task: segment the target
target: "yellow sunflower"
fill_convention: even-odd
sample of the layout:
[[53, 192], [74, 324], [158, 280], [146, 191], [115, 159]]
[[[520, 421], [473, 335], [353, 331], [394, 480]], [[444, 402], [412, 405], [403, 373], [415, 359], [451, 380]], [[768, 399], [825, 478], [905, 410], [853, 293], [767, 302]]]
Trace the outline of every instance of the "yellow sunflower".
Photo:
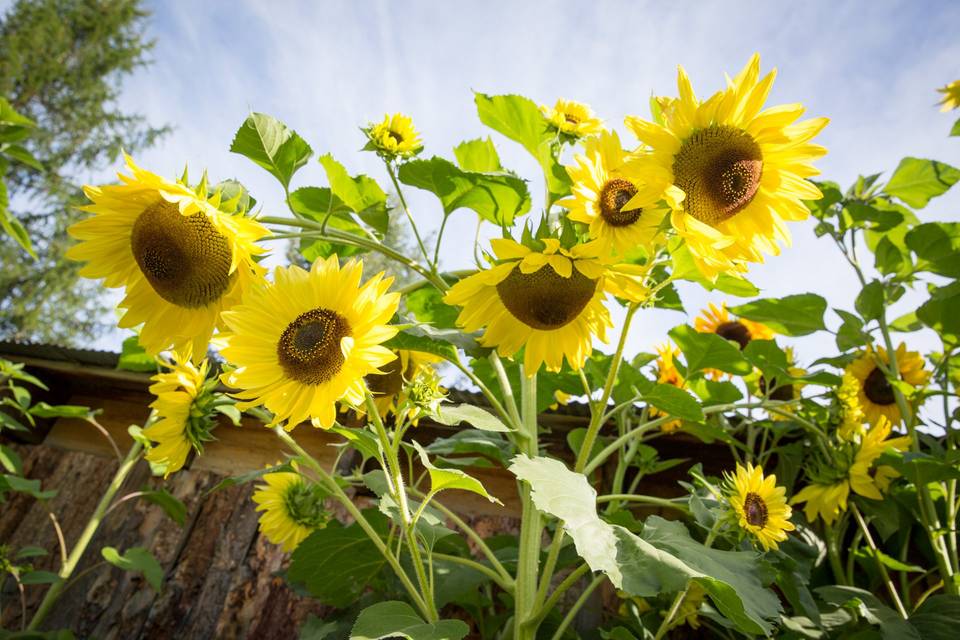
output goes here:
[[396, 113], [392, 115], [387, 114], [380, 123], [371, 125], [366, 131], [372, 145], [376, 149], [388, 155], [393, 156], [409, 157], [417, 154], [423, 147], [419, 132], [414, 128], [411, 117], [400, 113]]
[[764, 476], [762, 468], [748, 463], [746, 467], [737, 464], [735, 475], [729, 478], [730, 490], [729, 501], [738, 519], [739, 527], [756, 537], [765, 550], [777, 549], [779, 543], [787, 539], [787, 532], [796, 529], [790, 521], [792, 510], [785, 499], [785, 487], [776, 486], [776, 475]]
[[584, 154], [575, 156], [575, 165], [566, 168], [573, 183], [572, 197], [557, 202], [569, 209], [568, 219], [589, 225], [590, 238], [596, 239], [604, 254], [625, 253], [634, 249], [651, 245], [670, 209], [661, 202], [666, 199], [675, 206], [682, 195], [670, 182], [670, 174], [656, 167], [641, 168], [622, 148], [619, 138], [615, 132], [602, 131], [599, 136], [586, 140]]
[[325, 526], [329, 519], [329, 513], [323, 504], [328, 493], [320, 486], [307, 480], [297, 472], [274, 472], [263, 475], [264, 484], [258, 486], [251, 499], [257, 504], [256, 511], [261, 512], [259, 519], [259, 527], [264, 536], [272, 543], [281, 545], [284, 552], [292, 552], [310, 533]]
[[630, 116], [625, 123], [641, 142], [651, 147], [646, 161], [671, 175], [671, 182], [685, 194], [683, 202], [671, 214], [672, 225], [686, 242], [704, 275], [712, 279], [721, 273], [746, 271], [748, 262], [763, 262], [763, 253], [775, 255], [780, 251], [778, 241], [788, 245], [791, 238], [784, 222], [807, 219], [809, 212], [802, 200], [820, 199], [821, 191], [806, 179], [819, 173], [810, 163], [827, 152], [825, 148], [809, 142], [829, 122], [825, 117], [796, 122], [805, 110], [798, 104], [776, 106], [761, 110], [774, 81], [775, 71], [759, 78], [759, 55], [755, 55], [726, 88], [702, 102], [695, 95], [688, 77], [682, 66], [678, 74], [679, 98], [661, 102], [661, 124]]
[[[890, 363], [887, 351], [882, 347], [863, 351], [860, 357], [848, 366], [847, 371], [859, 381], [859, 402], [867, 421], [875, 426], [883, 415], [893, 424], [900, 423], [902, 416], [896, 401], [894, 389], [878, 365], [878, 360], [886, 365]], [[908, 351], [905, 344], [901, 342], [896, 351], [896, 357], [901, 379], [913, 387], [923, 387], [929, 379], [930, 373], [924, 369], [924, 360], [918, 352]]]
[[211, 439], [210, 433], [214, 425], [211, 415], [212, 407], [211, 384], [206, 383], [210, 365], [205, 358], [198, 367], [187, 359], [177, 356], [177, 364], [165, 364], [171, 370], [153, 375], [150, 392], [157, 397], [149, 406], [157, 412], [157, 419], [143, 431], [144, 436], [156, 443], [147, 452], [145, 456], [148, 461], [165, 467], [165, 477], [182, 468], [191, 450], [202, 453], [204, 442]]
[[285, 421], [288, 430], [309, 418], [314, 425], [326, 428], [334, 425], [336, 414], [335, 402], [343, 400], [355, 406], [363, 402], [365, 391], [364, 376], [380, 372], [380, 368], [397, 357], [381, 343], [396, 335], [397, 328], [386, 325], [398, 307], [399, 294], [386, 292], [393, 280], [378, 274], [361, 285], [362, 262], [350, 261], [341, 267], [335, 255], [315, 262], [309, 272], [295, 266], [275, 268], [273, 283], [264, 282], [246, 294], [243, 303], [223, 316], [229, 331], [224, 337], [223, 356], [238, 368], [223, 375], [223, 382], [239, 391], [240, 409], [263, 405], [274, 414], [273, 425]]
[[[657, 376], [657, 382], [661, 384], [668, 384], [680, 388], [684, 388], [686, 382], [675, 365], [674, 358], [680, 355], [679, 349], [672, 342], [666, 342], [656, 347], [658, 355], [655, 365]], [[682, 422], [678, 419], [663, 424], [660, 428], [662, 432], [671, 432], [681, 428]], [[662, 415], [661, 411], [651, 405], [649, 411], [652, 418]]]
[[938, 104], [941, 105], [941, 111], [946, 112], [960, 107], [960, 80], [956, 80], [936, 90], [944, 95]]
[[847, 509], [848, 500], [851, 489], [858, 494], [871, 499], [878, 500], [882, 499], [882, 493], [886, 491], [891, 480], [899, 475], [892, 467], [881, 465], [874, 469], [874, 476], [869, 475], [876, 460], [888, 447], [903, 451], [909, 446], [910, 440], [909, 436], [889, 437], [892, 427], [891, 422], [881, 415], [880, 420], [863, 435], [858, 442], [847, 445], [847, 452], [851, 446], [853, 450], [852, 459], [845, 471], [841, 471], [842, 475], [827, 482], [814, 482], [796, 494], [791, 500], [791, 504], [806, 502], [804, 509], [808, 521], [812, 523], [817, 516], [821, 517], [829, 526]]
[[837, 392], [837, 396], [840, 404], [841, 420], [837, 433], [842, 440], [853, 441], [856, 437], [864, 435], [864, 413], [860, 404], [859, 398], [861, 387], [860, 381], [848, 371], [842, 375], [842, 382]]
[[486, 346], [495, 346], [502, 356], [511, 357], [523, 347], [525, 372], [530, 377], [544, 364], [551, 372], [560, 370], [565, 356], [572, 369], [579, 369], [591, 351], [594, 337], [606, 342], [606, 330], [612, 326], [609, 313], [603, 304], [605, 267], [596, 256], [596, 246], [576, 245], [570, 250], [563, 249], [557, 239], [547, 238], [542, 251], [535, 251], [510, 239], [493, 239], [491, 244], [498, 261], [492, 266], [456, 283], [444, 297], [447, 304], [463, 306], [456, 322], [469, 333], [487, 327], [479, 341]]
[[578, 137], [596, 134], [602, 130], [603, 121], [597, 118], [589, 105], [571, 100], [558, 99], [553, 108], [543, 105], [539, 106], [541, 111], [550, 124], [563, 133]]
[[751, 321], [745, 318], [738, 318], [730, 315], [725, 302], [719, 308], [711, 302], [709, 308], [701, 310], [701, 314], [695, 320], [695, 327], [698, 332], [707, 333], [714, 333], [727, 340], [735, 342], [741, 350], [752, 340], [772, 340], [776, 334], [768, 327], [760, 323]]
[[409, 392], [409, 384], [421, 376], [436, 378], [432, 364], [441, 360], [439, 357], [424, 352], [403, 350], [395, 350], [396, 359], [384, 366], [381, 374], [373, 373], [366, 376], [366, 381], [368, 388], [374, 397], [374, 401], [379, 413], [382, 417], [395, 413], [400, 406], [407, 404]]
[[269, 233], [259, 223], [242, 215], [232, 215], [222, 211], [220, 192], [209, 198], [180, 183], [170, 181], [137, 166], [129, 156], [124, 156], [131, 175], [119, 174], [122, 185], [84, 186], [85, 194], [93, 203], [80, 209], [96, 214], [71, 226], [67, 232], [80, 241], [66, 253], [69, 259], [86, 262], [79, 273], [85, 277], [102, 279], [108, 288], [126, 287], [126, 294], [119, 306], [126, 310], [119, 323], [120, 328], [132, 328], [142, 324], [139, 342], [151, 356], [169, 348], [196, 359], [203, 357], [221, 312], [239, 301], [243, 292], [262, 272], [252, 257], [263, 252], [255, 242]]

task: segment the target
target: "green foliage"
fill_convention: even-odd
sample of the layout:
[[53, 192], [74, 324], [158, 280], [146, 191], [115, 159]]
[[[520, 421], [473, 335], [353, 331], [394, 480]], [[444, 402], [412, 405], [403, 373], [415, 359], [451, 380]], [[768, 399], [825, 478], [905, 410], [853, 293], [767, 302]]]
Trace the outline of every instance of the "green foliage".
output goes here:
[[101, 549], [101, 554], [106, 561], [115, 566], [126, 571], [140, 572], [155, 591], [161, 591], [164, 573], [159, 563], [147, 549], [142, 547], [134, 547], [121, 554], [114, 547], [106, 546]]
[[376, 603], [363, 610], [357, 619], [350, 636], [351, 640], [377, 640], [400, 637], [409, 640], [459, 640], [468, 634], [470, 628], [461, 620], [443, 620], [433, 623], [427, 623], [406, 603], [394, 601]]
[[478, 494], [497, 504], [502, 504], [498, 499], [490, 495], [479, 481], [458, 469], [445, 469], [436, 467], [430, 461], [427, 453], [419, 443], [414, 442], [413, 444], [419, 456], [421, 465], [428, 471], [431, 484], [430, 494], [437, 494], [446, 490], [458, 489]]
[[467, 404], [453, 405], [442, 405], [435, 419], [442, 424], [453, 426], [465, 422], [480, 430], [498, 432], [508, 432], [512, 430], [495, 416], [482, 408]]
[[743, 375], [751, 371], [750, 365], [746, 362], [737, 346], [715, 334], [698, 332], [687, 325], [681, 325], [671, 330], [669, 334], [680, 349], [684, 354], [687, 370], [691, 373], [705, 369], [716, 369], [721, 371]]
[[941, 195], [960, 179], [960, 170], [941, 162], [930, 160], [907, 157], [901, 161], [884, 188], [885, 193], [899, 199], [910, 207], [919, 208], [925, 207], [931, 199]]
[[290, 180], [296, 171], [306, 164], [312, 154], [312, 149], [297, 133], [272, 116], [259, 113], [251, 113], [236, 133], [230, 148], [231, 152], [245, 156], [269, 172], [282, 184], [285, 189], [289, 187]]
[[790, 336], [801, 336], [825, 329], [823, 318], [827, 305], [826, 301], [820, 296], [815, 294], [798, 294], [776, 299], [759, 299], [731, 308], [732, 312], [739, 316], [765, 324], [778, 333]]

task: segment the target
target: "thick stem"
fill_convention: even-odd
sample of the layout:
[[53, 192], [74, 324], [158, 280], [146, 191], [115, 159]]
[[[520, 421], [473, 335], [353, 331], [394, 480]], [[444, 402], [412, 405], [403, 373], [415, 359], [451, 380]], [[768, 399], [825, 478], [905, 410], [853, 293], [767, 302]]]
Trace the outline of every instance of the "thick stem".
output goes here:
[[98, 529], [113, 499], [140, 458], [143, 449], [141, 444], [136, 440], [123, 460], [86, 525], [58, 573], [59, 580], [50, 586], [28, 626], [28, 630], [34, 631], [38, 629], [56, 602], [61, 592], [74, 571]]
[[840, 553], [837, 532], [833, 525], [824, 523], [826, 541], [827, 545], [828, 558], [836, 583], [840, 585], [847, 585], [846, 576], [840, 558]]
[[[531, 640], [535, 639], [538, 622], [535, 618], [536, 598], [538, 583], [542, 527], [541, 515], [532, 500], [532, 490], [528, 483], [521, 483], [520, 491], [522, 503], [522, 508], [519, 553], [515, 593], [514, 640]], [[536, 373], [528, 377], [521, 372], [521, 384], [522, 420], [524, 436], [521, 450], [529, 456], [534, 457], [539, 453], [538, 438]]]
[[889, 593], [898, 611], [903, 618], [907, 619], [908, 615], [899, 595], [887, 571], [878, 554], [878, 550], [867, 525], [855, 503], [851, 503], [851, 510], [863, 534], [866, 541], [872, 552], [877, 568], [882, 576]]

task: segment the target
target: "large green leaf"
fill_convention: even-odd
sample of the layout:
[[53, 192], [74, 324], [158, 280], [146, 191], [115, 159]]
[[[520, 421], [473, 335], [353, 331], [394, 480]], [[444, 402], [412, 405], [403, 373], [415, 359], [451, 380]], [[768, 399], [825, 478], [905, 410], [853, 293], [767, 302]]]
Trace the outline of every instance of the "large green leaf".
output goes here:
[[515, 217], [528, 213], [531, 204], [530, 196], [525, 182], [511, 173], [502, 171], [492, 172], [465, 171], [444, 158], [435, 156], [429, 159], [412, 160], [400, 166], [399, 179], [405, 184], [429, 191], [440, 199], [445, 216], [460, 208], [470, 208], [482, 218], [498, 225], [511, 226]]
[[909, 619], [910, 624], [914, 626], [924, 640], [953, 640], [957, 635], [957, 626], [960, 621], [960, 597], [948, 595], [934, 595], [925, 600]]
[[879, 319], [884, 310], [884, 284], [878, 280], [873, 280], [864, 286], [855, 301], [855, 307], [862, 317], [867, 321]]
[[921, 640], [921, 636], [915, 627], [905, 620], [895, 611], [887, 606], [872, 593], [855, 587], [834, 585], [816, 588], [815, 592], [827, 603], [836, 606], [853, 609], [870, 623], [880, 627], [882, 637], [886, 640]]
[[[385, 561], [377, 548], [360, 526], [355, 523], [345, 527], [334, 519], [325, 528], [316, 530], [300, 543], [292, 554], [287, 576], [292, 582], [304, 584], [311, 594], [321, 602], [336, 607], [344, 607], [355, 601], [381, 570]], [[373, 509], [364, 511], [364, 516], [381, 535], [386, 536], [387, 517]]]
[[430, 494], [436, 494], [446, 490], [458, 489], [478, 494], [497, 504], [502, 504], [498, 499], [488, 493], [479, 480], [458, 469], [445, 469], [436, 467], [430, 460], [427, 453], [420, 444], [414, 441], [413, 444], [419, 455], [420, 461], [423, 466], [428, 472], [431, 482]]
[[[489, 459], [505, 467], [512, 450], [510, 443], [496, 433], [474, 429], [463, 429], [446, 438], [437, 438], [426, 447], [427, 452], [438, 456], [461, 455], [469, 455], [471, 460], [478, 460], [477, 455]], [[448, 463], [457, 458], [445, 458]]]
[[953, 278], [960, 278], [960, 223], [942, 223], [932, 222], [919, 225], [907, 232], [905, 239], [906, 244], [919, 258], [917, 269], [926, 271]]
[[386, 233], [389, 223], [389, 217], [386, 194], [375, 180], [365, 175], [350, 176], [346, 169], [329, 154], [320, 156], [319, 161], [325, 170], [332, 194], [350, 210], [354, 212], [367, 224], [382, 234]]
[[485, 139], [480, 138], [463, 142], [454, 148], [454, 153], [460, 168], [466, 171], [477, 172], [500, 172], [502, 168], [498, 154], [492, 141], [489, 137]]
[[455, 426], [465, 422], [480, 430], [498, 432], [508, 432], [513, 431], [493, 414], [482, 408], [468, 404], [460, 404], [458, 405], [441, 405], [438, 414], [435, 418], [437, 422], [450, 426]]
[[949, 343], [960, 343], [960, 282], [953, 282], [946, 286], [932, 288], [930, 299], [923, 303], [916, 311], [916, 317], [925, 325], [933, 329]]
[[276, 177], [285, 188], [289, 187], [290, 180], [296, 171], [306, 164], [312, 154], [311, 148], [297, 133], [275, 118], [266, 114], [252, 113], [239, 128], [230, 147], [230, 151], [247, 157]]
[[683, 352], [688, 371], [693, 372], [705, 369], [716, 369], [726, 372], [741, 375], [749, 374], [752, 370], [751, 366], [744, 358], [736, 345], [715, 334], [698, 332], [688, 325], [680, 325], [671, 330], [669, 334]]
[[514, 458], [510, 471], [530, 485], [532, 498], [537, 508], [563, 521], [563, 528], [571, 537], [578, 553], [594, 571], [603, 571], [617, 588], [639, 597], [649, 597], [681, 590], [693, 579], [702, 585], [718, 609], [744, 632], [769, 634], [781, 608], [777, 597], [763, 586], [758, 554], [710, 549], [693, 540], [683, 525], [653, 516], [647, 519], [642, 536], [638, 537], [625, 528], [604, 522], [596, 512], [596, 492], [583, 474], [572, 472], [560, 461], [544, 457], [531, 458], [521, 455]]
[[154, 590], [160, 591], [163, 582], [164, 572], [162, 567], [150, 551], [143, 547], [134, 547], [128, 549], [121, 555], [115, 547], [106, 546], [101, 549], [101, 554], [106, 561], [115, 566], [126, 571], [133, 571], [141, 573]]
[[731, 308], [732, 312], [739, 316], [765, 324], [778, 333], [790, 336], [804, 336], [825, 329], [823, 318], [827, 305], [826, 301], [819, 295], [807, 293], [787, 296], [780, 298], [759, 299]]
[[461, 620], [440, 620], [434, 623], [426, 623], [407, 603], [396, 601], [379, 602], [365, 609], [359, 615], [350, 635], [350, 640], [377, 640], [400, 637], [409, 640], [459, 640], [468, 634], [469, 626]]
[[555, 146], [556, 134], [551, 129], [536, 104], [530, 99], [517, 95], [498, 95], [492, 96], [476, 92], [475, 97], [479, 118], [484, 124], [520, 144], [537, 160], [543, 171], [550, 197], [549, 205], [570, 192], [571, 181], [566, 171], [558, 160]]
[[666, 384], [656, 384], [642, 393], [642, 400], [671, 415], [690, 421], [699, 422], [705, 418], [699, 402], [687, 392], [672, 385]]
[[[303, 187], [292, 192], [288, 199], [289, 206], [297, 216], [324, 223], [330, 228], [348, 232], [361, 237], [366, 235], [363, 229], [354, 219], [349, 208], [327, 187]], [[318, 258], [325, 258], [337, 253], [341, 258], [365, 252], [365, 248], [349, 245], [329, 242], [306, 236], [300, 239], [300, 252], [307, 261], [312, 262]]]
[[426, 324], [405, 327], [392, 338], [383, 344], [389, 348], [424, 352], [440, 356], [450, 361], [456, 362], [459, 356], [456, 349], [470, 350], [478, 346], [471, 335], [452, 329], [438, 329]]
[[928, 204], [929, 200], [943, 194], [960, 179], [960, 170], [944, 163], [933, 160], [905, 157], [900, 163], [884, 188], [886, 193], [899, 199], [908, 205], [915, 208], [922, 208]]
[[121, 352], [117, 365], [117, 369], [146, 373], [153, 373], [158, 371], [158, 367], [156, 359], [147, 353], [139, 343], [138, 335], [133, 335], [126, 338], [122, 343]]
[[442, 294], [433, 286], [424, 286], [404, 296], [404, 304], [414, 315], [418, 321], [431, 324], [435, 327], [443, 329], [451, 329], [455, 327], [459, 312], [458, 308], [444, 303]]

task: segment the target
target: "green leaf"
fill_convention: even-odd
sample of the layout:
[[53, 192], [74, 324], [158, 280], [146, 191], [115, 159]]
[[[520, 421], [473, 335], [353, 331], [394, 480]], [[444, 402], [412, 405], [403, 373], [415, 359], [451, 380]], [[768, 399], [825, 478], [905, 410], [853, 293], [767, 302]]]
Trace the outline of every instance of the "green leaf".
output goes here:
[[427, 469], [431, 482], [430, 493], [435, 494], [445, 490], [460, 489], [481, 495], [493, 503], [502, 504], [498, 499], [490, 495], [479, 481], [458, 469], [442, 469], [433, 465], [430, 461], [427, 453], [420, 444], [414, 441], [413, 445], [418, 453], [422, 465]]
[[960, 620], [960, 597], [948, 595], [935, 595], [927, 598], [909, 619], [910, 624], [914, 626], [924, 640], [953, 640], [957, 634], [957, 625]]
[[838, 309], [833, 309], [843, 321], [837, 332], [836, 341], [837, 346], [840, 351], [844, 351], [867, 344], [869, 337], [863, 330], [864, 324], [860, 317], [852, 313]]
[[441, 424], [452, 426], [458, 425], [462, 422], [466, 422], [477, 429], [496, 432], [508, 432], [513, 431], [498, 418], [488, 411], [479, 407], [467, 404], [441, 405], [438, 415], [434, 419]]
[[40, 480], [23, 478], [19, 476], [8, 474], [3, 474], [0, 478], [0, 494], [6, 491], [12, 491], [21, 493], [25, 493], [39, 500], [45, 500], [56, 496], [57, 490], [42, 490]]
[[705, 418], [699, 402], [687, 392], [672, 385], [666, 384], [655, 384], [649, 391], [645, 391], [641, 396], [644, 401], [671, 415], [690, 421], [699, 422]]
[[[360, 526], [354, 523], [346, 528], [333, 519], [325, 528], [316, 530], [300, 543], [292, 554], [287, 576], [291, 582], [304, 584], [311, 594], [322, 603], [335, 607], [345, 607], [353, 603], [382, 569], [385, 561], [377, 548]], [[378, 533], [385, 537], [387, 529], [387, 518], [376, 510], [368, 509], [363, 514]]]
[[893, 467], [904, 477], [915, 485], [920, 486], [933, 482], [960, 479], [960, 451], [947, 451], [941, 457], [922, 452], [895, 452], [891, 451], [882, 455], [878, 464], [884, 464]]
[[349, 210], [353, 211], [367, 224], [382, 234], [386, 234], [389, 224], [389, 214], [386, 194], [373, 179], [365, 175], [350, 176], [344, 167], [329, 154], [325, 154], [318, 159], [326, 172], [332, 194], [338, 198]]
[[163, 488], [159, 490], [142, 490], [141, 497], [153, 504], [160, 506], [167, 515], [178, 524], [183, 527], [186, 520], [187, 510], [185, 504]]
[[30, 408], [29, 413], [35, 417], [44, 418], [51, 418], [55, 417], [66, 418], [85, 419], [93, 416], [99, 411], [94, 411], [87, 407], [75, 405], [50, 405], [45, 402], [39, 402]]
[[294, 471], [293, 467], [288, 463], [284, 463], [261, 469], [259, 469], [239, 475], [226, 477], [219, 482], [206, 493], [208, 496], [220, 490], [233, 486], [240, 485], [259, 480], [263, 476], [269, 473], [280, 472], [290, 472]]
[[25, 546], [18, 550], [15, 556], [16, 559], [23, 559], [33, 557], [38, 557], [47, 556], [48, 554], [47, 550], [41, 547], [35, 546]]
[[2, 153], [7, 156], [38, 171], [44, 171], [44, 167], [28, 150], [21, 146], [15, 144], [2, 148]]
[[749, 374], [752, 369], [735, 344], [728, 341], [715, 334], [698, 332], [688, 325], [680, 325], [671, 330], [669, 334], [684, 354], [688, 371], [692, 372], [711, 368], [734, 374], [743, 375]]
[[418, 616], [411, 606], [403, 602], [395, 601], [379, 602], [364, 609], [359, 615], [350, 635], [350, 640], [377, 640], [400, 637], [410, 640], [459, 640], [467, 635], [469, 628], [467, 624], [460, 620], [440, 620], [434, 623], [428, 623]]
[[878, 280], [873, 280], [865, 285], [857, 297], [855, 303], [855, 308], [866, 321], [879, 319], [883, 313], [884, 307], [884, 284]]
[[458, 330], [448, 329], [437, 329], [425, 324], [408, 326], [383, 344], [390, 349], [400, 349], [430, 353], [454, 362], [458, 360], [458, 348], [468, 351], [475, 349], [477, 345], [473, 337]]
[[411, 160], [400, 166], [399, 179], [405, 184], [429, 191], [440, 199], [445, 216], [460, 208], [471, 208], [482, 218], [500, 226], [512, 225], [515, 217], [523, 215], [529, 211], [531, 203], [530, 197], [525, 181], [508, 172], [480, 172], [464, 171], [445, 159], [435, 156], [429, 159]]
[[0, 443], [0, 465], [10, 473], [17, 476], [22, 475], [22, 461], [19, 455], [12, 449]]
[[882, 237], [879, 241], [874, 251], [875, 255], [875, 267], [881, 273], [887, 275], [900, 272], [904, 264], [904, 260], [899, 248], [887, 237]]
[[438, 328], [445, 329], [452, 329], [456, 327], [456, 319], [460, 311], [455, 307], [444, 303], [442, 294], [435, 288], [431, 286], [424, 286], [406, 295], [403, 300], [408, 310], [413, 313], [417, 320], [424, 323], [428, 323]]
[[960, 118], [958, 118], [951, 129], [949, 136], [960, 136]]
[[923, 323], [919, 320], [915, 311], [911, 311], [897, 318], [889, 323], [889, 328], [894, 331], [907, 333], [917, 331], [923, 327]]
[[[291, 192], [288, 202], [295, 215], [322, 223], [326, 222], [329, 228], [347, 232], [362, 237], [366, 235], [363, 229], [354, 219], [348, 207], [327, 188], [313, 187], [304, 187]], [[366, 252], [365, 248], [351, 245], [335, 243], [304, 236], [300, 240], [300, 251], [304, 258], [311, 263], [318, 258], [326, 258], [335, 253], [344, 258]]]
[[30, 571], [23, 574], [20, 578], [20, 582], [25, 585], [48, 584], [52, 584], [60, 580], [60, 577], [55, 573], [48, 571]]
[[162, 567], [149, 550], [143, 547], [135, 547], [127, 549], [125, 553], [121, 555], [114, 547], [106, 546], [101, 549], [101, 554], [106, 561], [122, 570], [142, 573], [153, 589], [159, 592], [162, 586], [164, 574]]
[[7, 188], [0, 175], [0, 227], [10, 236], [32, 257], [36, 259], [36, 254], [34, 250], [28, 233], [24, 226], [12, 215], [8, 209], [8, 203]]
[[921, 224], [913, 228], [906, 234], [905, 243], [919, 258], [916, 269], [926, 271], [953, 278], [960, 278], [960, 223], [933, 223]]
[[913, 208], [922, 208], [928, 204], [929, 200], [943, 194], [955, 183], [960, 179], [960, 170], [941, 162], [930, 160], [907, 157], [902, 160], [884, 188], [884, 192], [899, 199]]
[[154, 357], [147, 354], [140, 345], [136, 334], [125, 339], [122, 344], [121, 354], [118, 360], [117, 369], [138, 372], [154, 373], [158, 371], [158, 366]]
[[266, 114], [252, 113], [239, 128], [230, 147], [230, 151], [247, 157], [272, 174], [285, 188], [289, 187], [290, 180], [296, 171], [306, 164], [312, 154], [310, 146], [294, 131], [278, 120]]
[[[477, 460], [476, 456], [482, 456], [491, 460], [503, 467], [507, 466], [507, 461], [511, 454], [512, 446], [502, 437], [493, 432], [474, 429], [464, 429], [447, 438], [437, 438], [426, 447], [427, 452], [438, 456], [461, 455], [472, 455], [471, 460]], [[448, 463], [457, 459], [445, 458]]]
[[242, 420], [242, 414], [235, 404], [222, 404], [215, 407], [215, 411], [227, 417], [233, 425], [238, 427], [241, 426]]
[[816, 588], [815, 592], [827, 603], [835, 606], [853, 609], [871, 624], [879, 625], [882, 637], [886, 640], [921, 640], [921, 636], [915, 628], [892, 609], [888, 607], [871, 592], [854, 587], [834, 585]]
[[916, 310], [916, 317], [925, 325], [935, 330], [946, 342], [955, 344], [960, 342], [960, 282], [953, 282], [946, 286], [935, 288], [931, 291], [931, 297]]
[[731, 308], [731, 312], [739, 316], [755, 321], [764, 323], [779, 334], [790, 336], [804, 336], [826, 328], [822, 319], [828, 303], [819, 295], [807, 293], [787, 296], [777, 299], [760, 299]]
[[570, 192], [571, 181], [564, 168], [559, 162], [552, 143], [556, 138], [556, 134], [551, 129], [536, 104], [530, 99], [517, 95], [498, 95], [492, 96], [481, 93], [475, 93], [475, 101], [481, 122], [523, 146], [539, 163], [543, 171], [550, 196], [548, 206]]
[[485, 139], [480, 138], [462, 142], [453, 150], [459, 167], [465, 171], [486, 173], [501, 171], [502, 167], [495, 146], [489, 136]]

